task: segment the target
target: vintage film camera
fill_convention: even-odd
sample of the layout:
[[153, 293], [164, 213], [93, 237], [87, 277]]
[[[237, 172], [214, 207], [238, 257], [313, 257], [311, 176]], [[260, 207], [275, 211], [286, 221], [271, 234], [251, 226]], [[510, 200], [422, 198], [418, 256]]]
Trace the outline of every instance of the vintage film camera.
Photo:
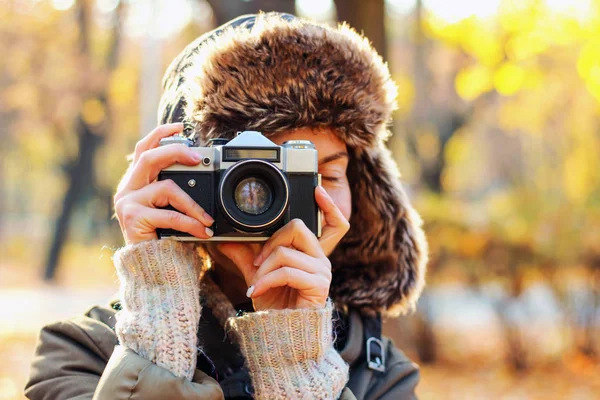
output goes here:
[[158, 180], [171, 179], [187, 193], [207, 212], [216, 220], [213, 226], [214, 236], [208, 239], [199, 239], [187, 233], [169, 229], [157, 229], [158, 238], [169, 237], [184, 241], [227, 241], [231, 242], [267, 240], [272, 234], [292, 219], [300, 218], [318, 238], [321, 234], [321, 213], [314, 198], [314, 190], [320, 183], [317, 152], [312, 142], [303, 140], [293, 140], [277, 145], [256, 131], [243, 131], [230, 141], [226, 139], [213, 139], [208, 147], [196, 147], [190, 139], [178, 135], [162, 139], [160, 145], [179, 143], [185, 144], [202, 156], [202, 162], [195, 166], [176, 164], [160, 171]]

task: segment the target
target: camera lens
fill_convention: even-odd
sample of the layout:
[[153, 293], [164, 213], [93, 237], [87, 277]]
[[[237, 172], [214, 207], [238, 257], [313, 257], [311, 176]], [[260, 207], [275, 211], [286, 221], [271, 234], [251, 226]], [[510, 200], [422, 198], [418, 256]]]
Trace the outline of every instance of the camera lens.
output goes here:
[[289, 195], [289, 189], [286, 176], [275, 165], [263, 160], [250, 159], [239, 161], [224, 172], [220, 180], [218, 190], [218, 204], [225, 218], [236, 231], [243, 232], [262, 232], [278, 223], [283, 217], [288, 205]]
[[258, 215], [262, 214], [268, 210], [272, 204], [273, 198], [272, 191], [268, 184], [263, 180], [257, 177], [249, 177], [240, 181], [234, 190], [234, 194], [236, 205], [242, 212], [252, 215]]

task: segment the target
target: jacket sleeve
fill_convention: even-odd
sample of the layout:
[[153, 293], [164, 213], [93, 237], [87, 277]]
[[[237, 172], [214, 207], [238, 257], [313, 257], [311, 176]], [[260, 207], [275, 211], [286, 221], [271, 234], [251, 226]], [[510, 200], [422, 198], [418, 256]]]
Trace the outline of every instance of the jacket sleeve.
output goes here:
[[168, 240], [153, 240], [125, 247], [116, 252], [113, 259], [121, 282], [121, 311], [117, 314], [116, 333], [106, 324], [93, 318], [83, 317], [50, 325], [42, 329], [25, 394], [31, 399], [108, 399], [112, 400], [138, 398], [152, 400], [177, 398], [206, 399], [222, 398], [223, 394], [217, 382], [196, 369], [197, 340], [196, 333], [200, 310], [198, 291], [198, 256], [186, 245]]
[[141, 357], [131, 350], [118, 345], [114, 332], [104, 323], [88, 317], [78, 317], [71, 320], [51, 324], [43, 328], [40, 334], [28, 381], [25, 388], [25, 395], [31, 400], [80, 400], [87, 399], [102, 400], [106, 399], [115, 400], [141, 398], [149, 400], [186, 399], [204, 400], [223, 399], [223, 394], [217, 382], [199, 370], [195, 371], [192, 381], [179, 377]]
[[200, 370], [196, 369], [191, 382], [186, 377], [177, 377], [167, 370], [139, 356], [130, 349], [121, 346], [117, 346], [100, 380], [93, 399], [98, 400], [116, 400], [137, 398], [149, 400], [176, 399], [203, 400], [223, 399], [223, 393], [218, 383]]
[[153, 363], [170, 371], [175, 375], [192, 380], [195, 370], [198, 348], [197, 332], [201, 309], [199, 295], [199, 285], [201, 261], [193, 246], [173, 240], [161, 240], [155, 239], [123, 247], [114, 254], [113, 260], [120, 283], [121, 310], [117, 313], [115, 329], [120, 344]]
[[100, 323], [89, 318], [78, 318], [73, 320], [54, 323], [43, 328], [40, 333], [34, 358], [30, 370], [30, 376], [25, 388], [25, 394], [29, 399], [42, 400], [77, 399], [91, 399], [110, 354], [106, 352], [110, 346], [96, 343], [84, 330], [91, 328], [111, 336], [111, 330]]

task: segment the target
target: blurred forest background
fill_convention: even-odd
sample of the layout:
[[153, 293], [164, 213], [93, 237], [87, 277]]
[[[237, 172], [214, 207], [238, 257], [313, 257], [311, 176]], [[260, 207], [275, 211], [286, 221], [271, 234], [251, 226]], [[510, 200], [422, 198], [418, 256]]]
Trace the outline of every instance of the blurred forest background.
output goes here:
[[127, 167], [125, 158], [139, 138], [154, 128], [162, 74], [172, 58], [193, 38], [236, 16], [261, 10], [285, 11], [331, 24], [344, 20], [367, 35], [388, 62], [400, 92], [390, 144], [412, 201], [424, 219], [431, 250], [426, 288], [415, 315], [386, 322], [385, 331], [423, 369], [418, 394], [422, 399], [600, 399], [600, 0], [346, 0], [0, 0], [0, 298], [0, 400], [21, 399], [38, 329], [48, 321], [80, 314], [92, 303], [105, 303], [117, 287], [110, 256], [123, 242], [117, 221], [111, 219], [113, 190]]

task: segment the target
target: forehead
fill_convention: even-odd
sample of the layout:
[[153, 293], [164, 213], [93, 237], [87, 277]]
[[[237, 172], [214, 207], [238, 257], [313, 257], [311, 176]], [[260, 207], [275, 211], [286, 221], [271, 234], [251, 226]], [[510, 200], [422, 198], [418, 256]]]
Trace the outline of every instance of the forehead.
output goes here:
[[333, 130], [326, 129], [301, 128], [291, 131], [282, 132], [269, 136], [269, 139], [279, 145], [288, 140], [309, 140], [314, 143], [320, 157], [346, 150], [346, 144], [341, 140], [338, 137]]

